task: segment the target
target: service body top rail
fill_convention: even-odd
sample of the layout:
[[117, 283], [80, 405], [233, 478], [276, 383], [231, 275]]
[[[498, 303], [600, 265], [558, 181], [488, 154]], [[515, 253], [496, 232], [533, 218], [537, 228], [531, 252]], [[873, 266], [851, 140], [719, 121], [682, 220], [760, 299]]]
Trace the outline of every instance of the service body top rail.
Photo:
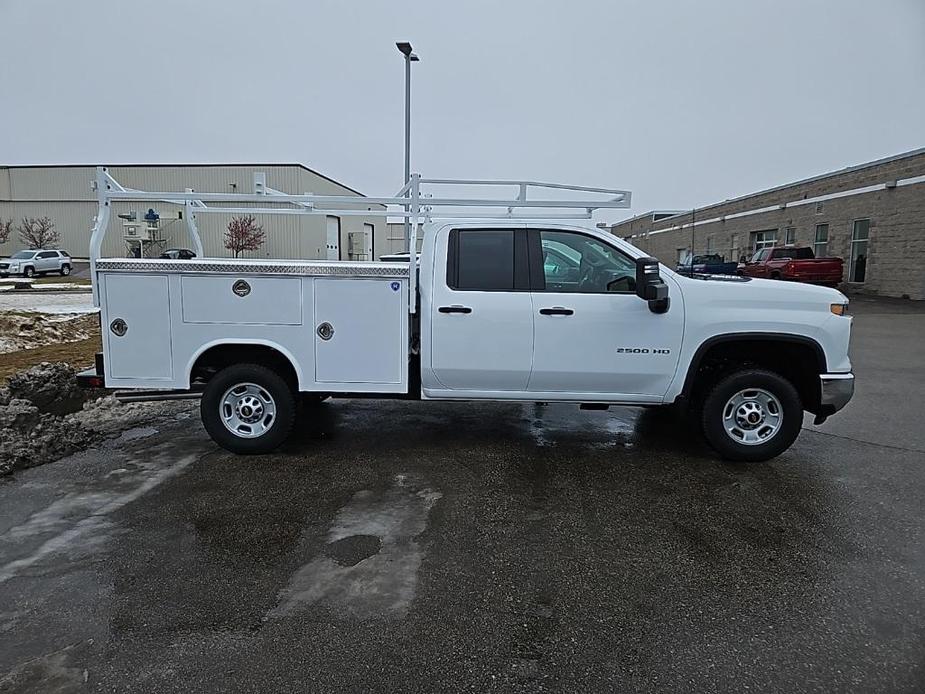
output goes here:
[[319, 276], [365, 277], [374, 278], [408, 278], [408, 264], [397, 263], [335, 261], [262, 260], [252, 259], [206, 259], [187, 261], [180, 261], [164, 259], [145, 259], [127, 258], [123, 259], [99, 259], [96, 264], [96, 270], [110, 272], [164, 272], [188, 274], [214, 273]]

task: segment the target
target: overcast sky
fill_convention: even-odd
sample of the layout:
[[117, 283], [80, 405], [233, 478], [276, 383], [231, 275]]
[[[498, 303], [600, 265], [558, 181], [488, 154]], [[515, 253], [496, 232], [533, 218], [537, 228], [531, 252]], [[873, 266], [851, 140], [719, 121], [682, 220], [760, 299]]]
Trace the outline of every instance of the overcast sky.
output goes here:
[[403, 64], [393, 42], [409, 39], [422, 60], [414, 66], [412, 168], [432, 177], [526, 178], [632, 189], [634, 208], [602, 216], [612, 220], [656, 208], [688, 208], [925, 145], [925, 0], [675, 0], [382, 2], [297, 0], [109, 0], [0, 0], [0, 163], [301, 162], [368, 194], [392, 194], [400, 186], [403, 166]]

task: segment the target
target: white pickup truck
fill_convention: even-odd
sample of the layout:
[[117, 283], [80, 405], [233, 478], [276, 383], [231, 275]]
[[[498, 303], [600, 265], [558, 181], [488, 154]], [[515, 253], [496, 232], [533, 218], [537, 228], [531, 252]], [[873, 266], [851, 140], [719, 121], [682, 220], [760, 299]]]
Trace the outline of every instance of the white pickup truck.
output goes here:
[[[119, 388], [123, 399], [201, 397], [202, 424], [219, 445], [237, 453], [263, 453], [280, 445], [294, 429], [299, 400], [326, 397], [397, 397], [430, 400], [569, 402], [588, 407], [690, 405], [710, 445], [725, 459], [765, 461], [787, 449], [798, 436], [806, 410], [819, 422], [846, 405], [854, 390], [848, 351], [850, 328], [846, 297], [834, 289], [737, 277], [685, 277], [659, 264], [635, 247], [591, 225], [494, 213], [494, 219], [435, 219], [437, 206], [502, 206], [496, 200], [422, 197], [417, 176], [393, 198], [370, 198], [371, 203], [400, 206], [416, 231], [422, 219], [423, 244], [415, 273], [411, 261], [398, 263], [229, 259], [104, 259], [97, 256], [113, 200], [171, 200], [201, 214], [208, 201], [226, 200], [233, 195], [125, 191], [101, 168], [97, 180], [101, 211], [91, 244], [92, 275], [103, 328], [103, 350], [94, 369], [80, 375], [84, 386]], [[570, 190], [617, 193], [609, 202], [556, 200], [556, 207], [581, 207], [583, 217], [598, 207], [628, 207], [628, 193], [549, 185]], [[331, 197], [280, 196], [297, 213], [314, 213], [336, 203]], [[549, 201], [527, 200], [528, 182], [513, 182], [521, 192], [503, 207], [550, 207]], [[252, 205], [260, 199], [257, 193], [239, 196]], [[194, 214], [187, 215], [191, 233], [195, 236]]]

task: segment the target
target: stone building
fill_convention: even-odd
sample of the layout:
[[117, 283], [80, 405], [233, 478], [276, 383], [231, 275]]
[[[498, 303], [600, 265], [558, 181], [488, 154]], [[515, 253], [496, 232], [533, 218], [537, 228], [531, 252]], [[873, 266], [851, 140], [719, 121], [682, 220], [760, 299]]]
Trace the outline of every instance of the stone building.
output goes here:
[[767, 246], [790, 244], [813, 247], [817, 256], [840, 256], [845, 262], [844, 291], [925, 300], [925, 147], [898, 155], [828, 173], [693, 210], [652, 211], [611, 225], [611, 232], [635, 244], [671, 267], [690, 254], [716, 253], [728, 260], [740, 260]]

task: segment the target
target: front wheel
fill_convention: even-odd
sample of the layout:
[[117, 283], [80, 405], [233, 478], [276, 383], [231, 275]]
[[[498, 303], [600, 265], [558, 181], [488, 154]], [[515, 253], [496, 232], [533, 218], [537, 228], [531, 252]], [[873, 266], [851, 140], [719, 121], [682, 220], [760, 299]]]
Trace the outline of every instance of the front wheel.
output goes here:
[[730, 374], [723, 379], [704, 397], [701, 421], [703, 433], [709, 444], [726, 459], [737, 461], [752, 462], [766, 461], [777, 456], [791, 446], [799, 434], [802, 424], [803, 410], [799, 393], [789, 381], [776, 373], [761, 369], [747, 369]]
[[219, 445], [229, 451], [240, 454], [254, 454], [270, 452], [283, 443], [288, 437], [294, 425], [296, 408], [295, 396], [289, 384], [276, 372], [259, 364], [234, 364], [223, 369], [207, 382], [200, 404], [202, 422], [210, 437]]
[[35, 274], [35, 270], [31, 267], [26, 267], [23, 271], [23, 273], [24, 277], [28, 278], [32, 278]]

